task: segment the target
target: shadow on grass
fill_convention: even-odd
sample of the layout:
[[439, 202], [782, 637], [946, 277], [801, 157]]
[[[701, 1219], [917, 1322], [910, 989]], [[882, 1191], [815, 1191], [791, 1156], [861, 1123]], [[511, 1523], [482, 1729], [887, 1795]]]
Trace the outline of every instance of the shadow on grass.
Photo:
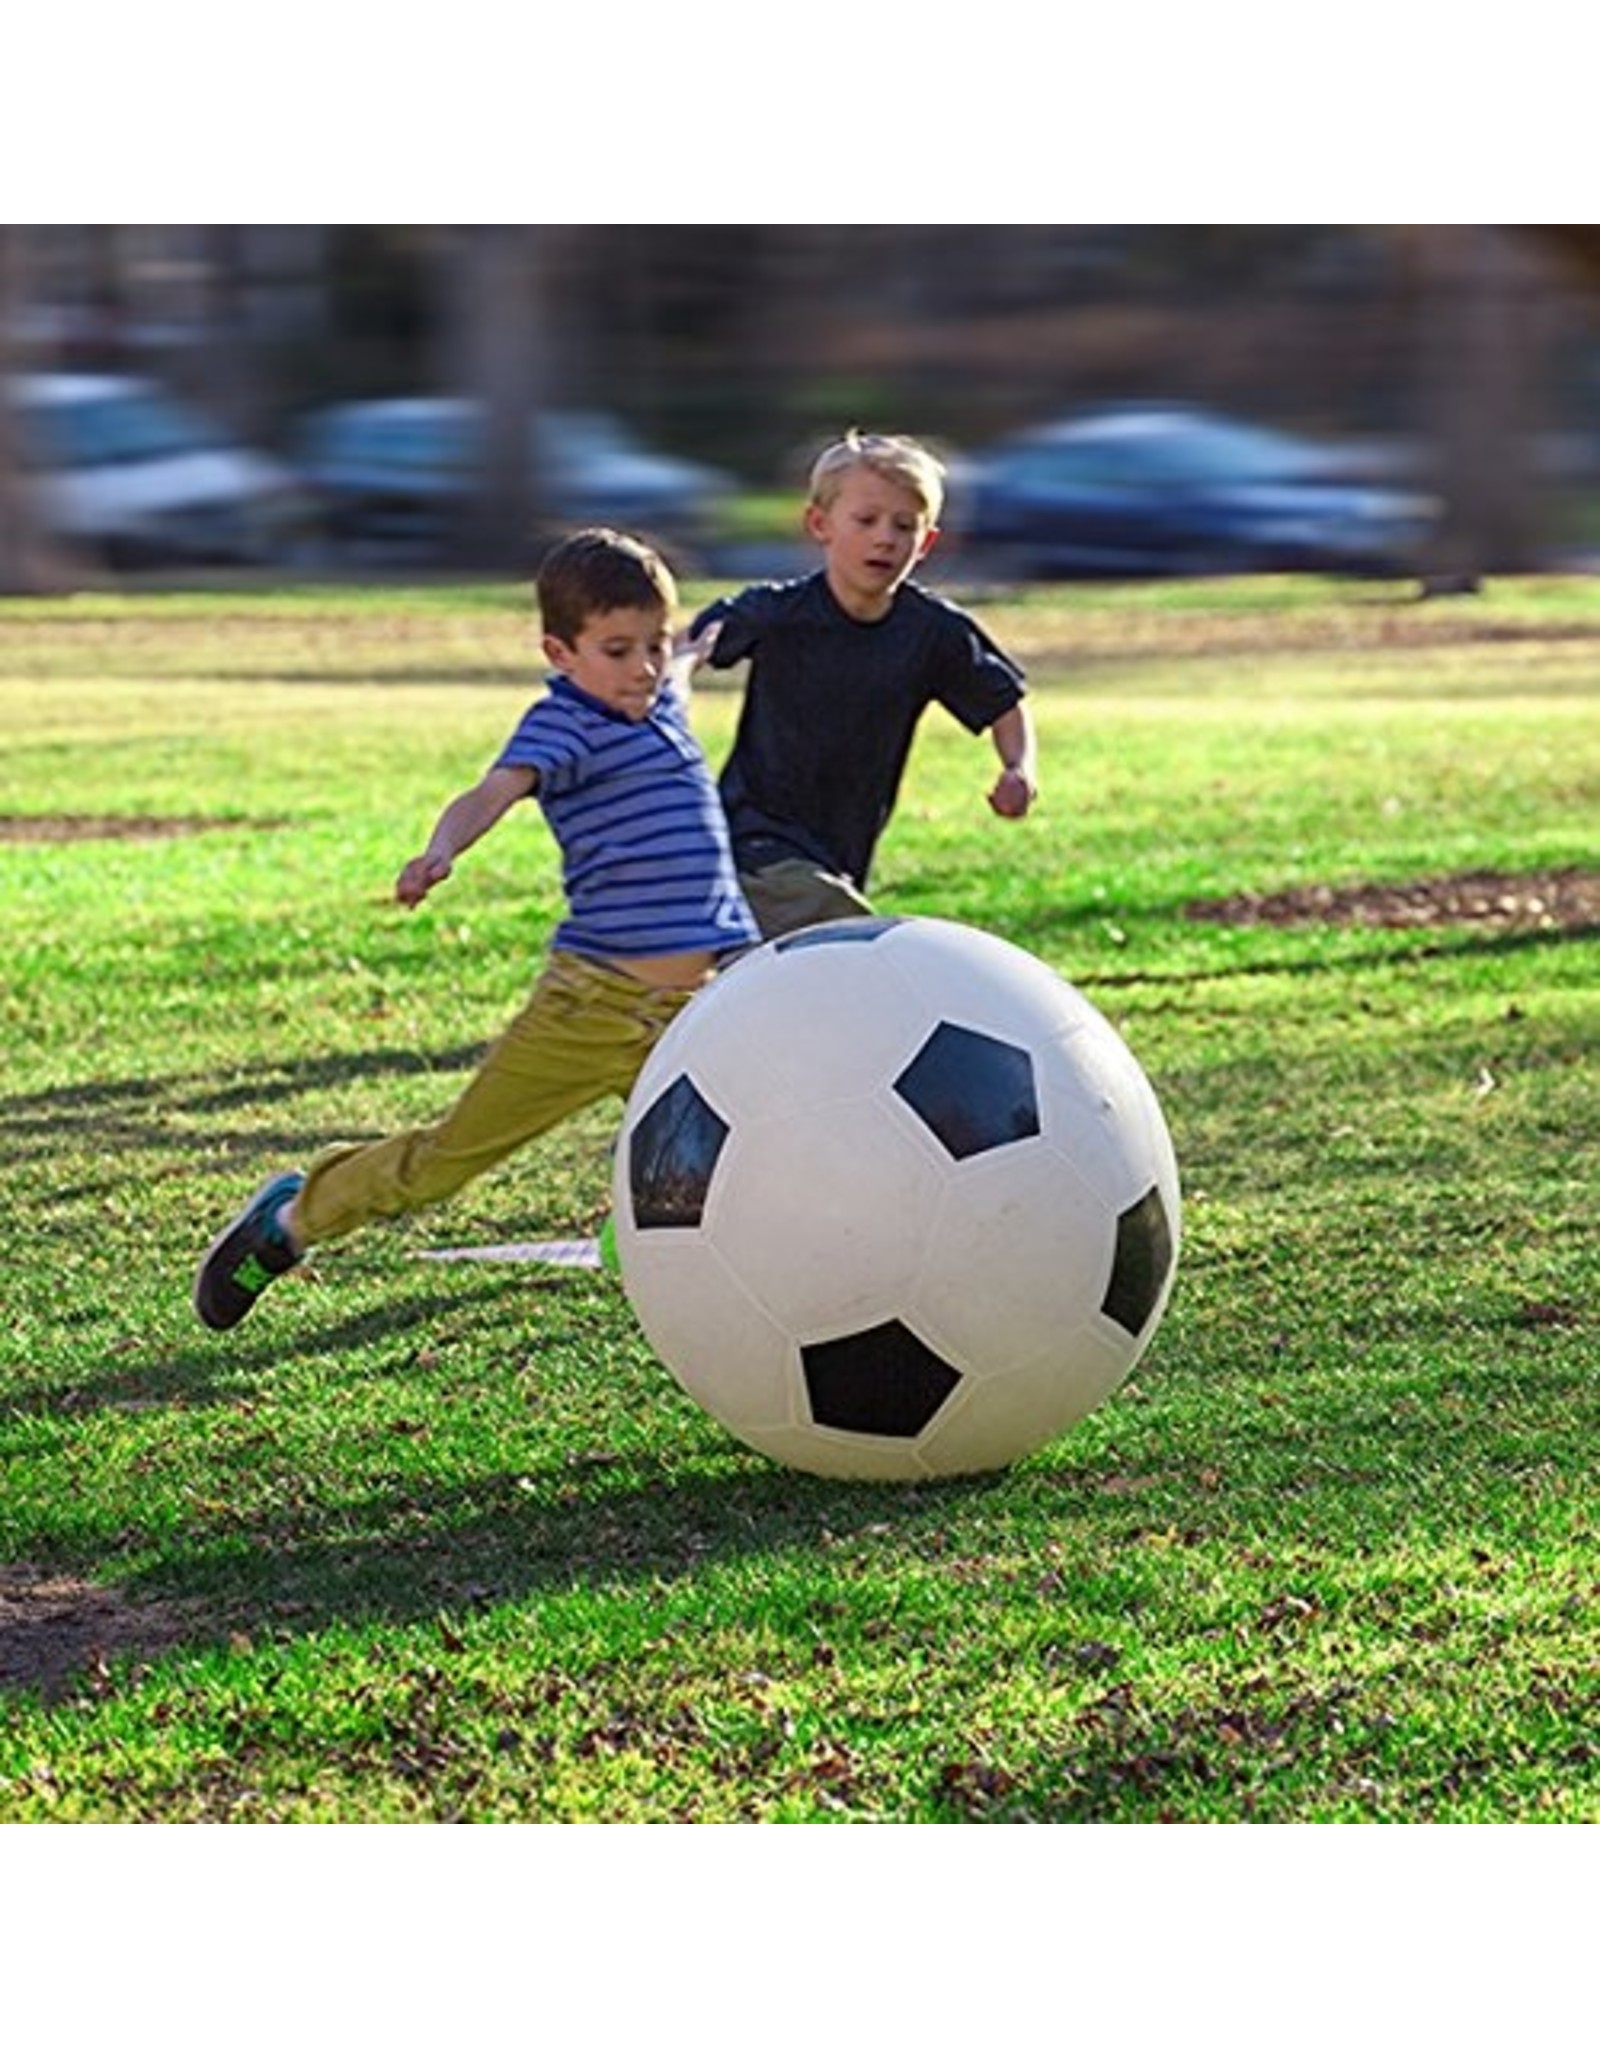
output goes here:
[[[306, 1501], [285, 1458], [283, 1500], [257, 1512], [230, 1507], [223, 1463], [208, 1482], [217, 1499], [160, 1558], [128, 1569], [161, 1541], [134, 1513], [119, 1536], [38, 1545], [0, 1565], [0, 1686], [58, 1699], [78, 1686], [105, 1687], [110, 1662], [214, 1649], [253, 1631], [310, 1635], [325, 1627], [408, 1622], [592, 1584], [666, 1583], [738, 1554], [768, 1554], [947, 1513], [952, 1498], [987, 1479], [928, 1487], [840, 1486], [777, 1467], [728, 1438], [687, 1466], [678, 1452], [540, 1451], [535, 1431], [526, 1463], [449, 1480], [383, 1469], [382, 1439], [336, 1500]], [[452, 1287], [411, 1280], [404, 1295], [312, 1330], [264, 1321], [223, 1339], [202, 1334], [131, 1361], [101, 1349], [99, 1366], [20, 1391], [3, 1404], [7, 1420], [67, 1422], [159, 1411], [237, 1411], [257, 1378], [304, 1356], [387, 1354], [471, 1319], [526, 1307], [530, 1291], [576, 1292], [572, 1276], [558, 1272], [532, 1280], [460, 1274]], [[85, 1337], [99, 1330], [102, 1308], [83, 1314]], [[614, 1401], [628, 1399], [623, 1375]]]
[[[1238, 1354], [1240, 1338], [1203, 1326], [1162, 1339], [1160, 1407], [1130, 1404], [1113, 1446], [1070, 1438], [1005, 1473], [913, 1485], [829, 1482], [777, 1466], [707, 1424], [659, 1450], [610, 1449], [603, 1415], [591, 1449], [545, 1450], [536, 1427], [497, 1467], [442, 1477], [390, 1466], [380, 1436], [334, 1499], [298, 1494], [286, 1457], [284, 1495], [258, 1508], [230, 1508], [225, 1467], [210, 1482], [223, 1501], [214, 1519], [197, 1514], [181, 1545], [113, 1577], [150, 1624], [150, 1646], [208, 1648], [241, 1631], [311, 1635], [330, 1625], [401, 1624], [595, 1586], [629, 1592], [672, 1585], [738, 1558], [799, 1558], [858, 1537], [902, 1548], [934, 1526], [940, 1554], [979, 1554], [994, 1542], [994, 1518], [1048, 1516], [1069, 1543], [1294, 1549], [1297, 1544], [1386, 1544], [1436, 1519], [1448, 1526], [1509, 1487], [1582, 1461], [1570, 1435], [1583, 1385], [1572, 1318], [1548, 1321], [1506, 1305], [1488, 1336], [1498, 1359], [1493, 1373], [1418, 1358], [1458, 1331], [1456, 1314], [1440, 1304], [1412, 1302], [1385, 1322], [1386, 1358], [1359, 1342], [1330, 1357], [1322, 1334], [1285, 1354], [1264, 1338], [1259, 1372]], [[36, 1397], [37, 1413], [237, 1403], [253, 1377], [304, 1353], [362, 1353], [518, 1302], [526, 1290], [499, 1279], [423, 1291], [294, 1340], [198, 1341], [150, 1366]], [[110, 1561], [78, 1546], [32, 1563], [92, 1575]], [[636, 1393], [628, 1367], [603, 1402], [621, 1416]], [[125, 1555], [155, 1548], [135, 1525], [125, 1536]], [[566, 1294], [589, 1285], [560, 1274], [548, 1286]]]
[[[265, 1063], [248, 1076], [233, 1076], [224, 1081], [179, 1075], [156, 1079], [124, 1079], [69, 1085], [6, 1098], [4, 1128], [9, 1141], [54, 1139], [52, 1149], [59, 1149], [61, 1132], [76, 1125], [98, 1136], [106, 1127], [106, 1118], [122, 1116], [136, 1139], [154, 1145], [169, 1145], [174, 1136], [169, 1115], [202, 1116], [294, 1097], [310, 1091], [393, 1074], [453, 1073], [472, 1068], [483, 1055], [485, 1040], [420, 1053], [414, 1046], [324, 1056], [276, 1066]], [[132, 1121], [139, 1112], [149, 1121]]]
[[[103, 1362], [90, 1361], [93, 1378], [37, 1384], [0, 1402], [0, 1415], [10, 1418], [83, 1417], [99, 1413], [135, 1413], [168, 1406], [189, 1409], [238, 1405], [242, 1382], [282, 1364], [286, 1356], [304, 1349], [323, 1356], [360, 1351], [381, 1340], [392, 1340], [413, 1331], [436, 1333], [445, 1318], [462, 1313], [460, 1296], [431, 1294], [350, 1317], [289, 1352], [280, 1336], [253, 1344], [236, 1336], [211, 1338], [204, 1350], [173, 1351], [154, 1361], [122, 1366], [102, 1352]], [[104, 1319], [97, 1303], [78, 1312], [62, 1311], [58, 1323], [98, 1332]]]
[[599, 1584], [664, 1586], [731, 1558], [809, 1549], [866, 1532], [901, 1531], [949, 1513], [952, 1494], [999, 1483], [976, 1479], [924, 1487], [848, 1486], [789, 1472], [733, 1445], [720, 1455], [728, 1470], [675, 1470], [656, 1454], [596, 1451], [452, 1482], [412, 1478], [374, 1483], [364, 1499], [329, 1514], [245, 1524], [249, 1555], [205, 1558], [151, 1569], [139, 1590], [168, 1599], [210, 1598], [258, 1618], [289, 1620], [296, 1629], [367, 1620], [398, 1622]]
[[[345, 1120], [336, 1126], [260, 1126], [221, 1133], [206, 1120], [293, 1102], [305, 1096], [387, 1076], [440, 1077], [439, 1111], [447, 1108], [455, 1078], [474, 1069], [485, 1050], [481, 1041], [423, 1053], [412, 1047], [332, 1055], [258, 1069], [246, 1077], [211, 1078], [187, 1076], [80, 1083], [14, 1096], [0, 1104], [0, 1140], [13, 1173], [40, 1168], [49, 1175], [48, 1215], [30, 1214], [29, 1233], [64, 1240], [77, 1235], [69, 1208], [128, 1192], [129, 1162], [139, 1156], [169, 1160], [216, 1159], [220, 1146], [243, 1175], [365, 1134]], [[92, 1160], [104, 1166], [103, 1175], [59, 1179], [63, 1163]]]
[[[1522, 1368], [1477, 1391], [1453, 1364], [1441, 1369], [1454, 1408], [1442, 1418], [1412, 1356], [1388, 1366], [1369, 1353], [1358, 1376], [1325, 1372], [1322, 1357], [1279, 1363], [1259, 1388], [1232, 1363], [1233, 1397], [1195, 1396], [1211, 1336], [1169, 1350], [1164, 1402], [1131, 1406], [1115, 1442], [1056, 1445], [1008, 1472], [911, 1486], [832, 1482], [778, 1467], [707, 1425], [696, 1437], [660, 1450], [609, 1449], [513, 1452], [498, 1468], [439, 1476], [369, 1464], [332, 1499], [297, 1496], [288, 1459], [282, 1496], [251, 1510], [229, 1507], [224, 1469], [213, 1482], [221, 1498], [155, 1558], [155, 1537], [131, 1526], [113, 1556], [69, 1545], [0, 1573], [0, 1684], [52, 1696], [110, 1683], [106, 1663], [215, 1649], [237, 1638], [291, 1640], [333, 1627], [404, 1626], [591, 1589], [633, 1599], [742, 1559], [804, 1562], [843, 1545], [882, 1546], [899, 1571], [908, 1553], [946, 1559], [956, 1581], [990, 1557], [999, 1523], [1054, 1526], [1062, 1543], [1126, 1558], [1216, 1545], [1232, 1557], [1269, 1550], [1283, 1574], [1297, 1554], [1404, 1543], [1428, 1526], [1473, 1528], [1490, 1544], [1509, 1489], [1533, 1483], [1577, 1484], [1567, 1411], [1577, 1373], [1536, 1359], [1551, 1339], [1570, 1351], [1572, 1331], [1520, 1329]], [[195, 1344], [158, 1364], [61, 1397], [55, 1409], [238, 1401], [241, 1381], [303, 1348], [353, 1352], [462, 1314], [461, 1293], [429, 1289], [404, 1303], [353, 1316], [296, 1347]], [[499, 1280], [466, 1290], [478, 1307], [514, 1290]], [[620, 1413], [631, 1397], [623, 1374], [612, 1402]]]
[[0, 1567], [0, 1686], [57, 1699], [86, 1684], [94, 1691], [109, 1684], [108, 1662], [205, 1651], [263, 1633], [282, 1639], [374, 1623], [404, 1625], [587, 1586], [640, 1587], [670, 1584], [737, 1555], [769, 1556], [943, 1519], [956, 1495], [997, 1482], [974, 1479], [927, 1488], [844, 1486], [782, 1470], [734, 1445], [729, 1470], [676, 1472], [655, 1455], [606, 1452], [563, 1456], [469, 1480], [372, 1479], [363, 1498], [326, 1507], [229, 1518], [221, 1536], [200, 1535], [185, 1553], [135, 1573], [104, 1573], [99, 1559], [73, 1558]]

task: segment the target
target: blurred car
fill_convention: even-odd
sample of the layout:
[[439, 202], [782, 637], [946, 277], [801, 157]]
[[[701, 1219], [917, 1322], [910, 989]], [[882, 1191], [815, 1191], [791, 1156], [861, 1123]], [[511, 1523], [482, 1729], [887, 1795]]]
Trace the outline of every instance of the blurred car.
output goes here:
[[1359, 474], [1350, 451], [1193, 406], [1149, 404], [1107, 408], [1019, 433], [971, 459], [959, 536], [974, 557], [1022, 578], [1084, 578], [1302, 570], [1359, 575], [1398, 575], [1412, 572], [1439, 513], [1434, 499]]
[[282, 562], [296, 558], [311, 536], [312, 507], [307, 493], [290, 469], [264, 453], [240, 444], [223, 425], [150, 380], [126, 375], [68, 372], [19, 376], [6, 389], [34, 499], [46, 531], [119, 567]]
[[[415, 396], [353, 401], [326, 407], [304, 418], [296, 438], [296, 462], [318, 495], [328, 534], [341, 551], [369, 559], [429, 560], [447, 552], [473, 479], [476, 402], [463, 397]], [[529, 427], [528, 460], [538, 466], [537, 504], [551, 526], [602, 523], [641, 533], [681, 558], [698, 554], [713, 534], [718, 506], [734, 486], [731, 478], [709, 466], [662, 454], [640, 444], [616, 417], [593, 411], [550, 412]]]

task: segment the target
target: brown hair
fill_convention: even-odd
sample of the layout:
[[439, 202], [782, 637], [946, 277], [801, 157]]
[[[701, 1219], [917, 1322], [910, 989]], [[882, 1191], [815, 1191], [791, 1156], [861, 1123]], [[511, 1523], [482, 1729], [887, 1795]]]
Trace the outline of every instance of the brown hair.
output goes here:
[[597, 614], [627, 608], [672, 612], [678, 602], [675, 582], [664, 560], [644, 542], [609, 528], [588, 528], [573, 534], [551, 549], [539, 566], [536, 589], [543, 632], [571, 646], [588, 620]]

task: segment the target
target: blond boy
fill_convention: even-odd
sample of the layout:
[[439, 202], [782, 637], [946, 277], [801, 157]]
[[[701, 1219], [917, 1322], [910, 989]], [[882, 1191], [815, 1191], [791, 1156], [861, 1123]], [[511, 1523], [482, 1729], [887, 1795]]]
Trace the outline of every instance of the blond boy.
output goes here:
[[852, 432], [821, 451], [812, 468], [804, 527], [823, 555], [820, 570], [792, 582], [756, 584], [705, 609], [690, 628], [697, 641], [717, 629], [710, 664], [720, 670], [748, 660], [749, 669], [735, 742], [719, 781], [741, 883], [764, 937], [873, 909], [866, 892], [876, 845], [892, 813], [918, 722], [928, 705], [938, 702], [973, 733], [988, 731], [1001, 767], [987, 800], [1003, 819], [1025, 817], [1037, 795], [1035, 747], [1021, 670], [965, 611], [909, 579], [937, 538], [944, 491], [944, 470], [930, 452], [909, 438]]

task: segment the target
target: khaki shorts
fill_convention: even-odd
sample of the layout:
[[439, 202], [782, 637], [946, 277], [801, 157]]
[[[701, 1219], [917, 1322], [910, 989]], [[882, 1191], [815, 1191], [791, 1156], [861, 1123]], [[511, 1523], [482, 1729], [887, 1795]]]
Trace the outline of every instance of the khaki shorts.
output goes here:
[[649, 988], [626, 974], [571, 953], [552, 952], [528, 1002], [489, 1051], [455, 1106], [439, 1122], [376, 1141], [330, 1148], [313, 1163], [296, 1203], [296, 1218], [307, 1244], [338, 1237], [380, 1218], [395, 1217], [440, 1202], [566, 1118], [609, 1096], [625, 1099], [646, 1057], [673, 1017], [690, 999], [689, 991]]
[[804, 860], [785, 860], [739, 876], [740, 884], [765, 940], [775, 938], [813, 924], [875, 914], [871, 902], [844, 876], [826, 871]]

